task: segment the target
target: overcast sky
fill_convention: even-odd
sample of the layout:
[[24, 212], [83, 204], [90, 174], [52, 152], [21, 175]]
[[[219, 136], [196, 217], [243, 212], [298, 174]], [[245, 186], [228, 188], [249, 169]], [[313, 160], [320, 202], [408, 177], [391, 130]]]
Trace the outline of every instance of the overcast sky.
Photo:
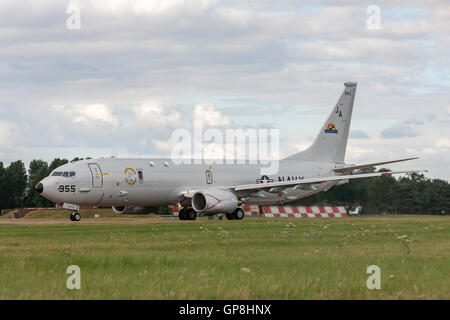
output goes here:
[[[77, 0], [0, 0], [0, 161], [7, 163], [20, 159], [27, 163], [34, 158], [49, 160], [55, 158], [163, 155], [170, 154], [170, 135], [176, 128], [188, 128], [196, 118], [210, 119], [210, 126], [246, 128], [279, 128], [281, 138], [281, 155], [285, 156], [307, 147], [312, 141], [340, 95], [345, 81], [357, 81], [358, 85], [346, 159], [347, 163], [362, 163], [418, 155], [421, 159], [414, 162], [389, 166], [395, 169], [430, 169], [429, 177], [450, 179], [450, 2], [446, 0], [422, 1], [362, 1], [358, 0], [315, 1], [315, 5], [303, 5], [301, 1], [279, 0], [222, 1], [214, 0]], [[367, 10], [372, 4], [380, 7], [380, 29], [368, 29], [367, 21], [372, 15]], [[80, 8], [80, 29], [74, 27], [73, 7]]]

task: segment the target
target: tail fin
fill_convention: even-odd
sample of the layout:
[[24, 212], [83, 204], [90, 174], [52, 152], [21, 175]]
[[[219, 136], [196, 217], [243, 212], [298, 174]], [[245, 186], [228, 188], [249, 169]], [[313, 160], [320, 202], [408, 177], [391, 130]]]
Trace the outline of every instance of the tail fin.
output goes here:
[[345, 88], [332, 112], [321, 129], [315, 141], [308, 149], [290, 156], [285, 159], [294, 160], [315, 161], [333, 163], [343, 163], [345, 155], [353, 107], [357, 83], [353, 82], [344, 82]]

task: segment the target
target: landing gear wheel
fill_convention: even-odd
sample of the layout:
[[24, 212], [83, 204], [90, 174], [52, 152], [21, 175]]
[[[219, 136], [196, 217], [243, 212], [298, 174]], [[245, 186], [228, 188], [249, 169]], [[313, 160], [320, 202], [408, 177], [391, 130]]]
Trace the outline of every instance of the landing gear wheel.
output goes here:
[[234, 218], [232, 213], [226, 213], [226, 218], [229, 220], [233, 220]]
[[77, 221], [77, 222], [81, 220], [81, 216], [79, 212], [74, 212], [72, 213], [71, 213], [70, 217], [71, 221]]
[[190, 208], [187, 212], [187, 219], [190, 220], [195, 220], [197, 216], [197, 214], [195, 210], [191, 209]]
[[242, 220], [243, 219], [245, 214], [244, 213], [244, 212], [241, 208], [237, 208], [233, 213], [233, 215], [232, 213], [234, 219], [238, 220]]
[[180, 210], [178, 214], [179, 220], [185, 220], [187, 219], [186, 212], [187, 214], [187, 210], [183, 208], [183, 209]]

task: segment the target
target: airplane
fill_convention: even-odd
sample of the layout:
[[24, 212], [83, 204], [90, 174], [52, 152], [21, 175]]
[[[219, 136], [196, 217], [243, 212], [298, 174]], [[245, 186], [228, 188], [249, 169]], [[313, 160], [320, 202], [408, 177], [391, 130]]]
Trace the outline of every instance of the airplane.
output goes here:
[[178, 215], [180, 220], [194, 220], [199, 216], [209, 216], [223, 213], [230, 220], [241, 220], [245, 215], [241, 205], [262, 205], [283, 204], [309, 196], [322, 191], [326, 191], [333, 186], [348, 183], [350, 179], [375, 177], [386, 175], [416, 172], [412, 171], [383, 172], [360, 174], [351, 174], [354, 170], [416, 159], [417, 157], [355, 165], [345, 164], [344, 161], [357, 83], [353, 82], [345, 82], [342, 94], [310, 147], [279, 161], [279, 169], [277, 174], [272, 176], [261, 176], [261, 164], [214, 164], [212, 169], [209, 164], [176, 164], [170, 159], [140, 159], [104, 158], [83, 160], [69, 163], [59, 167], [36, 185], [35, 190], [44, 197], [56, 203], [57, 207], [71, 210], [70, 219], [78, 222], [81, 218], [79, 211], [80, 206], [110, 207], [117, 213], [127, 214], [150, 213], [154, 206], [178, 206], [180, 210]]

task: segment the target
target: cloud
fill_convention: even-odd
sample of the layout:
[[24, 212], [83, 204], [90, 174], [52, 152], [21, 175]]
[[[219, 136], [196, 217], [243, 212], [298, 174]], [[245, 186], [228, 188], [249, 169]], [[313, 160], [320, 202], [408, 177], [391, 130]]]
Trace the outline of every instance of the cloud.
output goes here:
[[65, 105], [54, 105], [53, 108], [56, 112], [61, 113], [65, 116], [72, 118], [73, 122], [78, 123], [89, 124], [94, 125], [100, 122], [109, 124], [115, 126], [119, 125], [119, 120], [113, 113], [110, 107], [103, 104], [82, 104], [80, 105], [69, 106]]
[[152, 140], [153, 145], [155, 146], [157, 150], [165, 153], [169, 153], [172, 151], [176, 144], [176, 142], [170, 139], [166, 140]]
[[450, 149], [450, 139], [448, 138], [441, 138], [436, 141], [435, 147], [439, 149], [444, 150]]
[[204, 102], [195, 105], [193, 117], [193, 121], [194, 125], [196, 124], [200, 124], [204, 126], [215, 127], [224, 127], [230, 125], [231, 121], [229, 117], [223, 115], [218, 111], [213, 103], [209, 102]]
[[13, 152], [15, 149], [15, 145], [17, 144], [16, 137], [18, 137], [19, 130], [16, 124], [4, 121], [0, 121], [0, 154], [9, 153]]
[[[355, 0], [319, 1], [312, 5], [289, 0], [218, 1], [214, 0], [114, 0], [108, 1], [82, 0], [72, 1], [81, 7], [81, 29], [72, 31], [66, 28], [68, 1], [47, 0], [37, 1], [27, 0], [19, 1], [0, 1], [0, 74], [0, 110], [2, 121], [14, 126], [2, 130], [1, 146], [9, 145], [8, 159], [28, 157], [28, 161], [40, 154], [63, 156], [72, 152], [98, 154], [108, 153], [145, 154], [169, 149], [167, 142], [173, 129], [190, 127], [193, 120], [204, 122], [205, 126], [223, 129], [227, 127], [254, 127], [264, 122], [281, 131], [282, 153], [296, 152], [295, 143], [301, 144], [315, 134], [343, 88], [342, 82], [358, 81], [349, 147], [371, 149], [366, 158], [380, 155], [394, 158], [406, 149], [425, 150], [428, 168], [450, 178], [442, 161], [448, 153], [444, 139], [441, 131], [450, 124], [448, 94], [450, 87], [450, 6], [446, 0], [421, 1], [379, 0], [381, 11], [381, 30], [366, 30], [367, 5]], [[366, 160], [363, 153], [348, 151], [348, 159]], [[423, 123], [411, 122], [412, 115]]]
[[165, 130], [178, 127], [181, 125], [181, 113], [174, 110], [166, 107], [159, 101], [146, 101], [133, 108], [134, 115], [138, 124], [142, 127], [147, 128], [151, 131], [160, 130]]
[[369, 138], [368, 134], [361, 130], [350, 130], [349, 137], [349, 138], [354, 139], [367, 139]]
[[373, 160], [375, 156], [376, 153], [375, 148], [359, 147], [352, 145], [348, 145], [347, 148], [346, 153], [346, 157], [347, 159], [351, 158], [354, 161], [363, 161], [369, 158]]
[[380, 133], [381, 138], [386, 139], [400, 138], [407, 137], [415, 137], [419, 135], [421, 135], [420, 134], [416, 128], [407, 124], [398, 124], [400, 125], [395, 125], [388, 128], [387, 128]]

